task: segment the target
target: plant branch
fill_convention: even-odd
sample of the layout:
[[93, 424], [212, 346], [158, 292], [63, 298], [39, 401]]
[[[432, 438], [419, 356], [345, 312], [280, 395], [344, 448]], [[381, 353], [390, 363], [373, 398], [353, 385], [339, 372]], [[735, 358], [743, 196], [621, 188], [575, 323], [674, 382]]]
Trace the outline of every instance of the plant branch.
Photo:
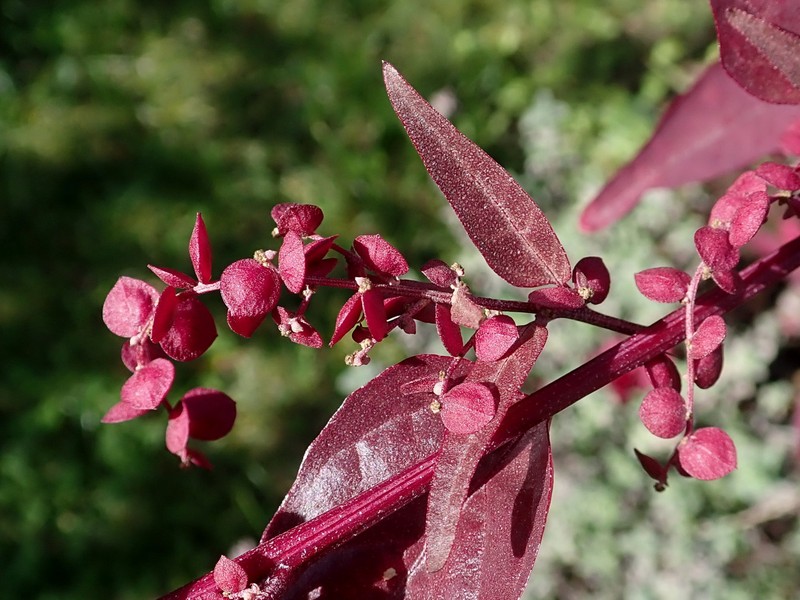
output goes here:
[[[344, 503], [261, 544], [252, 550], [235, 559], [246, 571], [251, 582], [267, 579], [278, 564], [296, 568], [325, 552], [332, 550], [427, 491], [439, 455], [435, 453], [425, 459]], [[535, 392], [511, 407], [494, 440], [494, 449], [514, 439], [532, 427], [550, 418], [586, 396], [680, 343], [685, 337], [685, 308], [682, 306], [663, 318], [572, 371]], [[800, 265], [800, 238], [796, 238], [740, 272], [742, 283], [739, 291], [731, 296], [717, 287], [697, 299], [695, 319], [726, 313], [782, 279]], [[179, 600], [198, 597], [216, 590], [212, 574], [207, 575], [165, 596], [164, 600]]]

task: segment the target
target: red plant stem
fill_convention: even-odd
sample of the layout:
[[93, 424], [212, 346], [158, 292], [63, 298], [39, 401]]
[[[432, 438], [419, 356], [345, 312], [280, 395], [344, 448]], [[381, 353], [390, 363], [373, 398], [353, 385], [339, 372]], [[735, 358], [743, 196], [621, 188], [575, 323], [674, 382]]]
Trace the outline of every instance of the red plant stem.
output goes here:
[[[267, 579], [276, 568], [293, 570], [324, 552], [332, 550], [425, 492], [432, 478], [438, 455], [434, 454], [344, 503], [261, 544], [252, 550], [235, 559], [246, 571], [251, 582]], [[494, 441], [496, 447], [514, 439], [535, 425], [548, 419], [624, 374], [640, 366], [683, 341], [685, 334], [685, 308], [681, 307], [655, 323], [530, 395], [511, 407]], [[781, 246], [778, 250], [754, 263], [741, 272], [742, 283], [738, 294], [729, 295], [717, 287], [697, 299], [695, 318], [697, 322], [712, 315], [722, 315], [779, 281], [800, 265], [800, 237]], [[198, 597], [218, 590], [210, 573], [165, 596], [164, 600], [180, 600]]]

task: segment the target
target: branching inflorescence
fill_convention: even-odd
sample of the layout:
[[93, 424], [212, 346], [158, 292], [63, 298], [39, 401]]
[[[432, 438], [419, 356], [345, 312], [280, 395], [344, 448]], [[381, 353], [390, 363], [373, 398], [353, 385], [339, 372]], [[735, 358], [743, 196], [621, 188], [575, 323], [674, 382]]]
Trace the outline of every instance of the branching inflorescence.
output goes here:
[[[186, 465], [211, 466], [189, 440], [217, 440], [231, 431], [236, 415], [235, 402], [220, 390], [192, 388], [173, 406], [166, 400], [175, 377], [174, 363], [196, 359], [210, 347], [217, 335], [215, 322], [200, 297], [218, 291], [227, 309], [227, 324], [235, 333], [248, 338], [271, 316], [280, 334], [297, 344], [321, 349], [324, 340], [308, 315], [314, 296], [327, 286], [353, 291], [337, 315], [329, 346], [342, 342], [349, 333], [356, 347], [345, 359], [352, 366], [367, 364], [371, 349], [397, 329], [413, 335], [422, 324], [433, 325], [448, 355], [418, 355], [390, 368], [349, 396], [309, 448], [296, 481], [255, 549], [233, 560], [222, 556], [213, 572], [171, 594], [169, 598], [363, 598], [371, 594], [387, 598], [518, 598], [533, 566], [543, 534], [553, 484], [548, 422], [556, 413], [631, 370], [644, 365], [652, 387], [638, 411], [644, 426], [657, 437], [678, 440], [664, 462], [636, 450], [636, 456], [658, 491], [665, 490], [669, 471], [701, 480], [719, 479], [737, 468], [734, 440], [719, 427], [696, 427], [696, 388], [709, 389], [721, 374], [726, 328], [722, 315], [785, 276], [800, 263], [798, 238], [740, 271], [740, 250], [756, 235], [776, 203], [785, 207], [785, 218], [797, 218], [800, 205], [800, 169], [771, 161], [741, 175], [713, 207], [707, 224], [696, 231], [693, 241], [700, 261], [692, 274], [665, 265], [635, 274], [638, 291], [655, 302], [680, 304], [675, 311], [647, 328], [593, 311], [608, 295], [612, 278], [600, 257], [585, 257], [573, 266], [543, 212], [506, 171], [434, 109], [386, 62], [382, 70], [390, 101], [423, 162], [491, 269], [512, 286], [529, 289], [527, 302], [485, 298], [472, 294], [461, 266], [434, 259], [419, 267], [427, 282], [408, 279], [409, 266], [401, 252], [378, 234], [359, 235], [348, 248], [334, 235], [322, 235], [323, 210], [309, 204], [280, 204], [271, 209], [278, 249], [261, 249], [227, 266], [215, 280], [208, 232], [199, 213], [188, 246], [194, 277], [169, 268], [149, 266], [166, 287], [161, 293], [144, 281], [122, 276], [107, 296], [102, 318], [113, 333], [125, 338], [121, 358], [132, 373], [103, 422], [124, 422], [163, 408], [167, 414], [166, 445]], [[568, 317], [630, 336], [626, 340], [526, 397], [520, 390], [546, 344], [550, 320]], [[721, 67], [712, 66], [694, 89], [674, 103], [651, 142], [623, 173], [650, 166], [690, 128], [707, 93], [734, 86]], [[722, 46], [757, 42], [774, 21], [735, 2], [712, 2], [721, 32], [731, 27], [745, 38]], [[800, 152], [800, 110], [762, 108], [756, 124], [772, 123], [788, 154]], [[584, 211], [583, 223], [588, 229], [604, 226], [631, 208], [638, 197], [603, 193]], [[772, 65], [788, 78], [787, 99], [797, 90], [796, 65], [780, 52]], [[740, 159], [717, 155], [695, 179], [708, 178]], [[673, 357], [686, 354], [686, 374], [681, 376]], [[755, 99], [726, 95], [726, 101], [753, 103]], [[761, 44], [759, 57], [769, 59], [770, 46]], [[701, 157], [710, 150], [702, 144], [691, 150]], [[749, 92], [757, 77], [745, 69]], [[699, 294], [708, 279], [715, 286]]]

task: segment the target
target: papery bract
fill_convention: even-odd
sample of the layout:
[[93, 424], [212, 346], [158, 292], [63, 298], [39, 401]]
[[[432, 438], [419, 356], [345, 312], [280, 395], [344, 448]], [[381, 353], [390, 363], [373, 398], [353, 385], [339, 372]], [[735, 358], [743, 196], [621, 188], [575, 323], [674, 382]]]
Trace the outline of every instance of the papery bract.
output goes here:
[[287, 337], [294, 342], [312, 348], [321, 348], [323, 344], [322, 338], [316, 329], [307, 322], [304, 317], [299, 317], [291, 313], [282, 307], [278, 306], [273, 315], [277, 324], [281, 335]]
[[771, 162], [765, 162], [758, 166], [755, 173], [774, 187], [781, 190], [795, 191], [800, 189], [800, 173], [794, 168], [788, 165]]
[[682, 301], [686, 294], [691, 278], [687, 273], [671, 267], [655, 267], [636, 273], [634, 277], [637, 288], [645, 297], [656, 302], [669, 303]]
[[511, 284], [520, 287], [535, 287], [547, 284], [563, 284], [571, 276], [571, 268], [565, 252], [550, 224], [531, 198], [509, 174], [487, 154], [460, 132], [417, 93], [391, 64], [384, 63], [383, 70], [386, 87], [392, 105], [428, 171], [452, 207], [470, 238], [494, 272]]
[[598, 257], [591, 256], [582, 258], [575, 266], [573, 270], [572, 280], [578, 292], [587, 303], [596, 304], [602, 303], [608, 295], [611, 281], [609, 272], [602, 259]]
[[457, 276], [453, 269], [444, 262], [438, 259], [433, 259], [426, 262], [420, 269], [424, 276], [430, 281], [436, 285], [447, 288], [455, 284]]
[[694, 237], [696, 249], [705, 264], [713, 270], [729, 271], [735, 267], [739, 260], [739, 253], [737, 249], [732, 246], [728, 238], [728, 232], [708, 226], [704, 226], [697, 230]]
[[121, 400], [136, 409], [152, 410], [158, 407], [164, 400], [174, 380], [175, 370], [173, 363], [163, 358], [157, 358], [134, 372], [128, 380], [123, 385], [121, 392]]
[[277, 234], [282, 236], [291, 231], [301, 236], [308, 236], [314, 233], [323, 220], [324, 215], [322, 210], [315, 205], [294, 203], [282, 203], [274, 206], [271, 210], [271, 215], [277, 226]]
[[281, 278], [289, 291], [293, 293], [298, 294], [302, 291], [304, 286], [306, 273], [306, 258], [302, 240], [299, 234], [293, 231], [288, 231], [284, 237], [278, 256], [278, 267]]
[[461, 326], [470, 328], [477, 329], [484, 318], [484, 314], [482, 308], [471, 299], [468, 289], [462, 283], [454, 289], [451, 299], [451, 309], [450, 314], [453, 322]]
[[394, 277], [398, 277], [408, 272], [409, 267], [405, 259], [398, 250], [379, 235], [360, 235], [353, 241], [353, 248], [368, 268], [377, 273]]
[[678, 446], [678, 455], [681, 467], [692, 477], [702, 480], [712, 480], [720, 478], [732, 472], [737, 467], [737, 455], [735, 446], [729, 435], [719, 428], [709, 427], [695, 430], [691, 435], [684, 438]]
[[726, 328], [724, 320], [719, 315], [712, 315], [702, 321], [697, 329], [694, 333], [688, 346], [687, 356], [691, 359], [701, 359], [707, 356], [716, 350], [723, 341], [726, 335]]
[[658, 437], [668, 439], [676, 436], [684, 430], [687, 418], [686, 406], [684, 400], [679, 393], [670, 387], [661, 387], [650, 391], [644, 398], [640, 408], [639, 415], [642, 422], [649, 431]]
[[494, 391], [485, 384], [478, 382], [465, 382], [449, 389], [441, 398], [442, 408], [440, 414], [445, 427], [449, 431], [455, 434], [464, 435], [478, 431], [491, 421], [495, 414], [497, 401]]
[[119, 278], [106, 297], [102, 309], [103, 320], [110, 331], [118, 336], [130, 338], [140, 333], [152, 315], [159, 296], [157, 291], [153, 287], [141, 280], [123, 276]]
[[519, 338], [517, 327], [513, 319], [506, 315], [499, 315], [485, 320], [478, 329], [475, 335], [475, 350], [478, 360], [485, 361], [493, 361], [501, 359]]
[[177, 361], [189, 361], [198, 358], [209, 348], [217, 336], [216, 328], [212, 315], [202, 302], [195, 296], [182, 297], [176, 308], [172, 326], [160, 342], [161, 346], [167, 355]]
[[240, 592], [246, 588], [248, 583], [248, 577], [243, 567], [223, 555], [221, 555], [213, 570], [214, 581], [217, 586], [222, 592], [233, 593]]
[[280, 294], [280, 279], [273, 269], [262, 265], [254, 259], [241, 259], [228, 266], [223, 272], [220, 278], [220, 291], [223, 300], [228, 309], [228, 322], [232, 330], [245, 337], [250, 337], [256, 329], [277, 304]]

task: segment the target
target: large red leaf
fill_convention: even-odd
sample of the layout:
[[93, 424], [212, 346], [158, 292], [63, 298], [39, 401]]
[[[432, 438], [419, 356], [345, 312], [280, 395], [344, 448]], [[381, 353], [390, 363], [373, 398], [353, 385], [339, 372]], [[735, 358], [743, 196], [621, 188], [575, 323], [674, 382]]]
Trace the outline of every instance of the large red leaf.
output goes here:
[[553, 480], [553, 471], [547, 423], [542, 423], [531, 430], [509, 449], [501, 469], [469, 496], [460, 513], [457, 532], [450, 555], [443, 569], [431, 574], [424, 568], [422, 560], [415, 561], [409, 574], [404, 599], [453, 598], [472, 598], [478, 600], [517, 600], [521, 596], [535, 561], [542, 538], [550, 504]]
[[711, 0], [719, 40], [722, 63], [732, 78], [751, 94], [768, 102], [792, 104], [800, 104], [800, 29], [800, 10], [796, 0]]
[[633, 160], [618, 171], [584, 210], [580, 220], [581, 227], [592, 232], [612, 224], [634, 208], [646, 190], [658, 187], [674, 187], [696, 181], [704, 181], [745, 165], [765, 155], [779, 151], [781, 134], [800, 118], [800, 107], [768, 104], [750, 95], [732, 80], [718, 62], [709, 67], [691, 89], [672, 103], [662, 118], [654, 134]]
[[429, 173], [451, 205], [469, 236], [495, 273], [513, 285], [520, 287], [536, 287], [549, 283], [564, 284], [571, 276], [570, 264], [562, 246], [544, 215], [531, 198], [503, 168], [479, 147], [467, 138], [420, 96], [390, 64], [384, 63], [383, 74], [390, 101]]
[[[445, 371], [453, 359], [449, 357], [423, 355], [410, 358], [388, 369], [349, 396], [308, 449], [295, 482], [264, 533], [264, 540], [273, 537], [293, 526], [325, 512], [433, 454], [440, 446], [443, 428], [440, 417], [431, 411], [430, 404], [434, 399], [433, 388], [440, 371]], [[455, 374], [461, 378], [471, 362], [464, 361]], [[420, 386], [402, 387], [404, 383], [421, 381]]]
[[[462, 506], [468, 495], [469, 486], [479, 462], [486, 452], [490, 442], [508, 408], [520, 398], [519, 388], [524, 382], [545, 344], [547, 337], [547, 328], [532, 324], [516, 348], [512, 350], [507, 358], [493, 362], [477, 362], [467, 375], [466, 381], [493, 385], [499, 396], [498, 408], [493, 420], [470, 436], [446, 431], [430, 488], [426, 530], [426, 568], [431, 572], [440, 570], [444, 566], [456, 537]], [[448, 578], [448, 573], [442, 573], [441, 577]]]

